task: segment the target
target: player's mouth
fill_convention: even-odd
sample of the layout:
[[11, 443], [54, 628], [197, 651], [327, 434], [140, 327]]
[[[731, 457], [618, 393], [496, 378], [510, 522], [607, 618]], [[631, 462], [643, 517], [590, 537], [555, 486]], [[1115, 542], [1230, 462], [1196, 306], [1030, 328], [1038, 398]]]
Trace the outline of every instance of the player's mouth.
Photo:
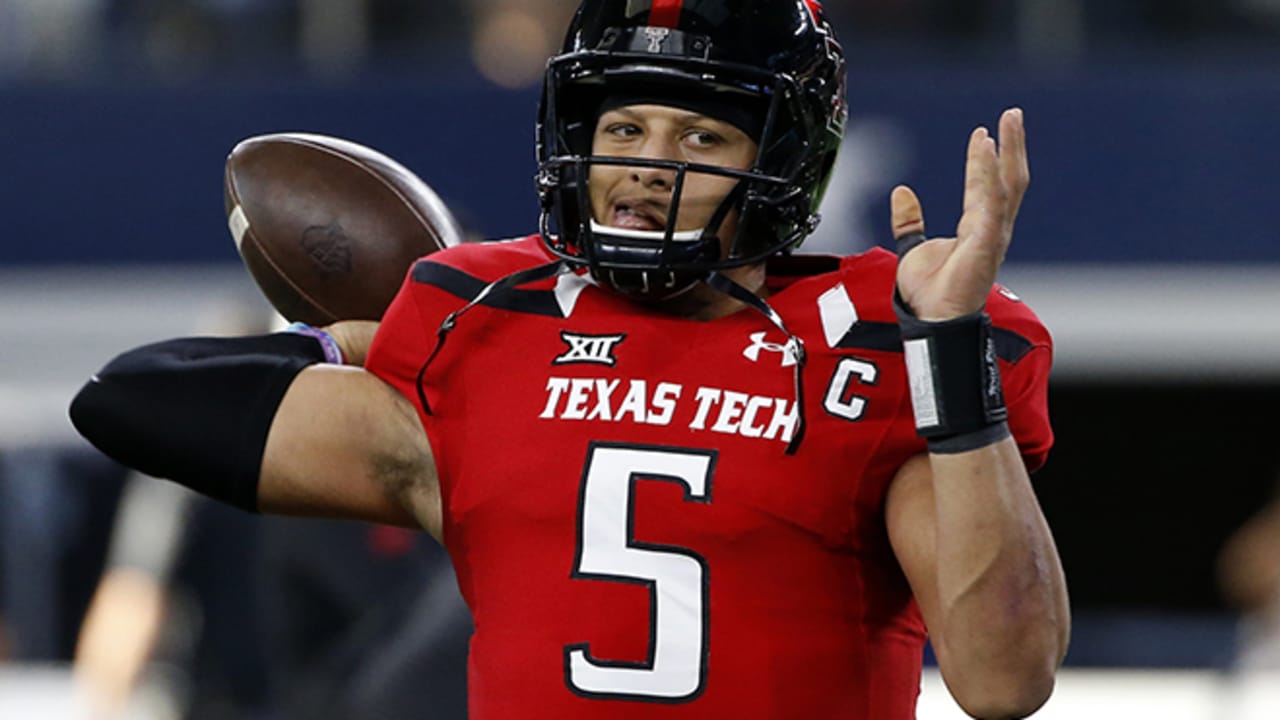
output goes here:
[[666, 230], [666, 219], [643, 203], [629, 202], [614, 203], [608, 224], [614, 227], [633, 230], [650, 231]]

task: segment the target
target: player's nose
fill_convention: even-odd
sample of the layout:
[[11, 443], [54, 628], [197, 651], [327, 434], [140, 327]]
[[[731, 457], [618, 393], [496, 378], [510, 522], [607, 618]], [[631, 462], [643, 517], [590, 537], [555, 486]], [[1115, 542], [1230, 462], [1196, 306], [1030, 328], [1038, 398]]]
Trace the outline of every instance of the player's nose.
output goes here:
[[666, 168], [644, 167], [637, 166], [632, 168], [632, 180], [650, 189], [670, 191], [674, 184], [675, 171]]
[[[680, 159], [678, 138], [655, 132], [648, 135], [639, 150], [638, 158], [660, 161], [675, 161]], [[670, 190], [675, 183], [676, 171], [666, 167], [642, 166], [632, 166], [631, 171], [632, 179], [648, 188]]]

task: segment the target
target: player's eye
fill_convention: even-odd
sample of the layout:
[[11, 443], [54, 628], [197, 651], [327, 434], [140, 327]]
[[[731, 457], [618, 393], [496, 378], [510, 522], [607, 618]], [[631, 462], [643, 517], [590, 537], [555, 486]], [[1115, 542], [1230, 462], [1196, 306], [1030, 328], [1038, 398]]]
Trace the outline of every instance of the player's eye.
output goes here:
[[605, 126], [605, 133], [620, 138], [627, 138], [634, 137], [642, 133], [640, 129], [637, 125], [630, 123], [613, 123]]
[[715, 147], [723, 143], [723, 139], [718, 134], [706, 130], [697, 129], [689, 131], [685, 135], [685, 142], [697, 148], [703, 149]]

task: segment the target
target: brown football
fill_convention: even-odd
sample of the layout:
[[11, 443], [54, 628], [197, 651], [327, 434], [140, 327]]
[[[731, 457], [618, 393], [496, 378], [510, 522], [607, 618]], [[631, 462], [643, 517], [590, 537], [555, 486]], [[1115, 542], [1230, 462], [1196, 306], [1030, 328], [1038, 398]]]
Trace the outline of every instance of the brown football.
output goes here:
[[379, 320], [397, 292], [411, 264], [419, 257], [462, 242], [463, 233], [451, 213], [433, 190], [405, 167], [383, 154], [354, 142], [316, 134], [287, 133], [253, 136], [237, 144], [226, 161], [224, 189], [229, 228], [244, 264], [267, 299], [286, 319], [320, 326], [340, 320]]

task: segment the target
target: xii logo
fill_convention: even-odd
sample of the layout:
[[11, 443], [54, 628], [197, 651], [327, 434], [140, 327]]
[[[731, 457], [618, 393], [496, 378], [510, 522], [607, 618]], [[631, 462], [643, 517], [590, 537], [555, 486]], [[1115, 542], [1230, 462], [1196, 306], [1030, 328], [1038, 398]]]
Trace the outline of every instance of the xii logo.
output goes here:
[[561, 331], [561, 337], [568, 347], [568, 350], [553, 360], [553, 365], [559, 365], [579, 363], [597, 364], [606, 365], [611, 367], [615, 366], [617, 361], [613, 350], [626, 336], [625, 334], [607, 335], [582, 335]]

